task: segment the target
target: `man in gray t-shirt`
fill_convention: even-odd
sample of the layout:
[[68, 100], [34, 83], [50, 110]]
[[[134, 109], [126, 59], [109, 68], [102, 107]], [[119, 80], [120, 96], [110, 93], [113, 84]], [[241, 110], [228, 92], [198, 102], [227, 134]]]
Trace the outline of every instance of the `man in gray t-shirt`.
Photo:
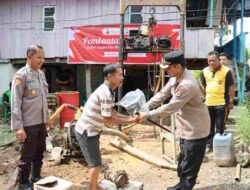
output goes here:
[[89, 190], [102, 190], [102, 188], [98, 186], [98, 177], [101, 164], [101, 157], [100, 153], [99, 144], [100, 131], [101, 127], [107, 124], [127, 124], [134, 123], [138, 121], [138, 117], [131, 117], [120, 114], [113, 109], [114, 103], [114, 90], [122, 86], [123, 82], [123, 72], [119, 64], [110, 64], [105, 66], [103, 70], [103, 74], [105, 79], [103, 84], [98, 87], [90, 96], [84, 108], [84, 111], [80, 117], [76, 124], [75, 130], [75, 134], [80, 146], [82, 152], [85, 158], [90, 169], [90, 182], [89, 180], [90, 185]]

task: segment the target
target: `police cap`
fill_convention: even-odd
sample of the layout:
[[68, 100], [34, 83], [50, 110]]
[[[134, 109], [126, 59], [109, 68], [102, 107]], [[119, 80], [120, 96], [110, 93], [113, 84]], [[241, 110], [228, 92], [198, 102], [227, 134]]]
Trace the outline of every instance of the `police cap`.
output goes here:
[[160, 65], [161, 68], [164, 69], [168, 68], [169, 66], [170, 65], [175, 64], [179, 64], [183, 65], [185, 64], [184, 53], [181, 51], [174, 51], [163, 55], [162, 59], [162, 63]]

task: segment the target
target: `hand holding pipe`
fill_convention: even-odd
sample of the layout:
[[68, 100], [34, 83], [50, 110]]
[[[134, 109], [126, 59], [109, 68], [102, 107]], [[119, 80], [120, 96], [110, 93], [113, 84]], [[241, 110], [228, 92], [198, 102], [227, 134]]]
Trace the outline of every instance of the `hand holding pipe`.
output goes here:
[[[147, 118], [147, 122], [148, 121], [153, 124], [168, 132], [172, 134], [172, 132], [170, 130], [156, 122], [149, 118]], [[134, 113], [137, 115], [140, 115], [140, 113], [138, 112]]]
[[170, 130], [156, 122], [150, 119], [148, 119], [146, 120], [153, 124], [157, 126], [166, 131], [167, 131], [172, 134], [172, 132]]

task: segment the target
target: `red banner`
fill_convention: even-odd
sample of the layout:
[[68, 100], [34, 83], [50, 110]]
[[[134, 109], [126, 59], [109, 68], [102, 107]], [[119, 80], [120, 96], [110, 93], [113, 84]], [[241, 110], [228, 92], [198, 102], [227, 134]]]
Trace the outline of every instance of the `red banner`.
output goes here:
[[[101, 25], [99, 26], [94, 26], [72, 27], [69, 30], [69, 40], [68, 59], [68, 63], [77, 64], [99, 64], [114, 63], [118, 63], [119, 49], [119, 44], [120, 30], [119, 25]], [[179, 49], [180, 24], [156, 24], [154, 32], [156, 38], [164, 35], [170, 38], [172, 45], [172, 49]], [[161, 54], [143, 53], [129, 53], [127, 58], [124, 62], [124, 64], [148, 64], [160, 62]], [[127, 38], [130, 29], [138, 29], [139, 25], [125, 25], [124, 33]]]

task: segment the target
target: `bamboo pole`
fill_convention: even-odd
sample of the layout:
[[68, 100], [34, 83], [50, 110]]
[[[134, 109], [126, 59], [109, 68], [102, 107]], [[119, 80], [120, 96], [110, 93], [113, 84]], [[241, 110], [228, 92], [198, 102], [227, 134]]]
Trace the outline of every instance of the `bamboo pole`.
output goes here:
[[238, 182], [242, 181], [241, 180], [241, 164], [237, 164], [236, 171], [235, 181]]

